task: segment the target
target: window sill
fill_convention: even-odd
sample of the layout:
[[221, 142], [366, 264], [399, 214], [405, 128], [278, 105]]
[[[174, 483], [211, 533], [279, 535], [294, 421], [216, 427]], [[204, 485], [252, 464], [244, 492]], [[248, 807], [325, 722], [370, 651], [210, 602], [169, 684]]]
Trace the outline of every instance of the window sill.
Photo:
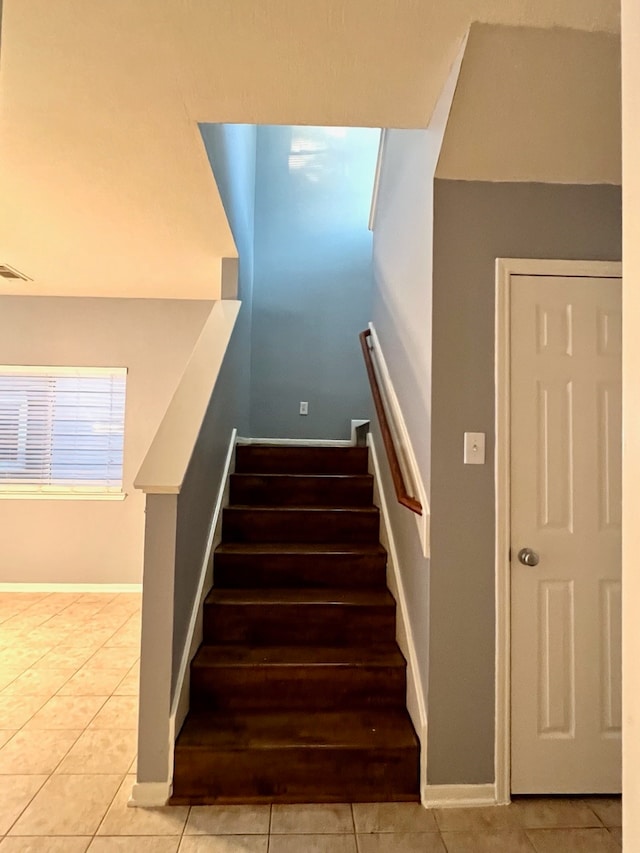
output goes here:
[[123, 501], [127, 497], [127, 493], [121, 492], [93, 492], [89, 491], [85, 492], [69, 490], [49, 491], [35, 490], [31, 491], [19, 489], [5, 489], [0, 491], [0, 500], [70, 500], [93, 501]]

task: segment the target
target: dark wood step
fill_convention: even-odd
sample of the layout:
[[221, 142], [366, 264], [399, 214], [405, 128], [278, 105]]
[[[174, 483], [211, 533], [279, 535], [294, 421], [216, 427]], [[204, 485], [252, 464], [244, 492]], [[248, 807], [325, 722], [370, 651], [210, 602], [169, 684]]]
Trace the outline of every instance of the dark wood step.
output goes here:
[[318, 509], [230, 506], [223, 509], [223, 541], [246, 542], [328, 542], [375, 543], [379, 541], [379, 511], [374, 507]]
[[356, 475], [348, 475], [268, 474], [251, 474], [233, 473], [230, 479], [230, 504], [237, 504], [286, 507], [321, 506], [371, 506], [373, 498], [373, 476], [368, 474]]
[[223, 543], [216, 549], [214, 559], [214, 575], [216, 588], [339, 588], [343, 587], [359, 589], [377, 587], [386, 588], [386, 550], [379, 544], [345, 545], [329, 543], [294, 544], [278, 543]]
[[381, 647], [334, 647], [308, 646], [278, 647], [216, 646], [202, 645], [191, 664], [191, 707], [210, 710], [283, 709], [331, 710], [385, 707], [404, 708], [406, 696], [406, 662], [396, 645]]
[[214, 588], [207, 597], [204, 608], [204, 640], [206, 644], [247, 645], [307, 645], [338, 646], [394, 643], [395, 638], [395, 602], [388, 590], [316, 590], [312, 589], [288, 590], [228, 590]]
[[310, 447], [253, 445], [238, 445], [236, 449], [236, 473], [273, 474], [366, 474], [368, 470], [368, 449], [364, 447]]
[[419, 780], [417, 739], [406, 711], [304, 712], [287, 710], [283, 712], [225, 713], [190, 712], [176, 743], [172, 803], [342, 802], [418, 800]]

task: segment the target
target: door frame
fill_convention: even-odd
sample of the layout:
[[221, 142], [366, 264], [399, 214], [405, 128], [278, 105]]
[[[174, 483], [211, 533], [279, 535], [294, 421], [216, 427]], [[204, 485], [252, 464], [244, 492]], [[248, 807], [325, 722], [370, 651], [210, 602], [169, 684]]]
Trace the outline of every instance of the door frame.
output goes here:
[[614, 261], [595, 261], [497, 258], [495, 270], [495, 449], [494, 460], [495, 494], [495, 746], [494, 758], [496, 803], [502, 805], [511, 801], [511, 587], [509, 552], [511, 519], [510, 488], [510, 393], [511, 356], [510, 335], [511, 309], [511, 277], [515, 275], [605, 278], [622, 278], [622, 263]]

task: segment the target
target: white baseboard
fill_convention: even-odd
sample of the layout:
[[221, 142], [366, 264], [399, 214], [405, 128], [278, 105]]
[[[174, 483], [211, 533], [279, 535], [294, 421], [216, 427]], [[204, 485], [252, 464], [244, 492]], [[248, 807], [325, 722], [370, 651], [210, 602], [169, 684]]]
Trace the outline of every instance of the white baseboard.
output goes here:
[[251, 445], [256, 444], [278, 446], [302, 446], [315, 447], [352, 446], [351, 440], [306, 439], [272, 438], [255, 438], [239, 437], [236, 444], [243, 445]]
[[369, 433], [367, 437], [370, 470], [374, 477], [374, 502], [380, 508], [381, 523], [380, 538], [387, 551], [387, 577], [390, 589], [397, 603], [396, 622], [396, 639], [407, 661], [407, 708], [420, 742], [420, 783], [421, 801], [425, 803], [427, 755], [427, 716], [424, 691], [420, 674], [416, 646], [408, 616], [407, 601], [401, 574], [399, 570], [399, 561], [388, 510], [388, 501], [383, 488], [378, 456], [373, 434]]
[[127, 804], [130, 807], [161, 807], [166, 805], [172, 793], [172, 784], [163, 782], [145, 782], [141, 783], [134, 783], [131, 794]]
[[67, 593], [71, 592], [86, 593], [142, 593], [142, 584], [111, 584], [81, 583], [21, 583], [0, 583], [0, 592], [34, 592]]
[[432, 808], [496, 806], [495, 784], [491, 783], [485, 784], [453, 785], [426, 785], [423, 805]]
[[235, 463], [235, 449], [237, 441], [237, 429], [232, 432], [221, 478], [220, 486], [210, 522], [209, 531], [197, 592], [195, 597], [180, 665], [170, 717], [169, 734], [169, 779], [172, 780], [175, 742], [189, 709], [190, 677], [190, 663], [203, 639], [203, 602], [213, 582], [213, 552], [221, 540], [222, 510], [228, 499], [230, 475], [233, 471]]

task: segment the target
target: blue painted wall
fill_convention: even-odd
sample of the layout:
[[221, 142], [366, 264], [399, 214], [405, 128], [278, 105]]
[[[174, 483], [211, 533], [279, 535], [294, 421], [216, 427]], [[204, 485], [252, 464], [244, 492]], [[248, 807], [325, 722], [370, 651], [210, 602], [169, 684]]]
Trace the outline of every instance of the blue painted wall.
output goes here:
[[[240, 255], [240, 294], [251, 330], [250, 407], [250, 435], [254, 437], [348, 439], [351, 419], [371, 416], [371, 401], [357, 336], [370, 320], [372, 291], [372, 236], [367, 227], [380, 131], [371, 129], [221, 125], [201, 125], [202, 134]], [[309, 416], [299, 416], [299, 403], [304, 400], [309, 404]]]
[[[370, 320], [372, 288], [372, 237], [367, 227], [380, 131], [369, 129], [259, 126], [257, 134], [254, 300], [253, 307], [251, 425], [255, 437], [349, 438], [351, 418], [369, 417], [371, 405], [357, 336]], [[299, 401], [309, 401], [309, 416], [299, 416]]]

